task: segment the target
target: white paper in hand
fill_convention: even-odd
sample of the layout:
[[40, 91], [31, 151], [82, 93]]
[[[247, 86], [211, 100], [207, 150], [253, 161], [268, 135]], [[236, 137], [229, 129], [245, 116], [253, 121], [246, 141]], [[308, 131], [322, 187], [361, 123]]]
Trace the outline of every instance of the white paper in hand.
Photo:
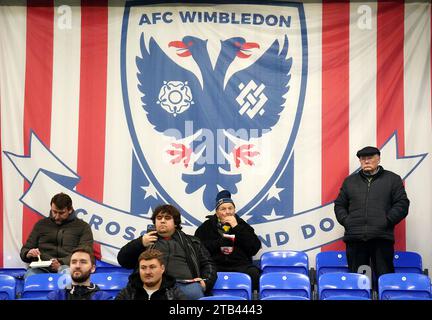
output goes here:
[[38, 268], [47, 267], [51, 266], [52, 261], [34, 261], [29, 264], [29, 267], [34, 268]]
[[42, 261], [39, 255], [38, 257], [38, 261], [34, 261], [29, 264], [29, 267], [32, 268], [38, 268], [49, 267], [51, 265], [52, 261], [50, 260], [46, 261]]

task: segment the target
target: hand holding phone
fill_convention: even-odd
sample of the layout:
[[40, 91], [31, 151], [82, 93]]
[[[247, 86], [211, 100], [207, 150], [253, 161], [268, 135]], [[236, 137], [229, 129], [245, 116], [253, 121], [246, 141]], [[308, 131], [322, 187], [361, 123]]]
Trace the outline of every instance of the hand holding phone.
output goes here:
[[147, 229], [146, 233], [153, 232], [151, 231], [156, 231], [156, 228], [154, 224], [149, 224], [147, 225]]
[[146, 235], [145, 233], [142, 237], [142, 243], [144, 247], [148, 247], [154, 245], [154, 244], [157, 240], [157, 232], [156, 228], [153, 224], [149, 224], [147, 227]]

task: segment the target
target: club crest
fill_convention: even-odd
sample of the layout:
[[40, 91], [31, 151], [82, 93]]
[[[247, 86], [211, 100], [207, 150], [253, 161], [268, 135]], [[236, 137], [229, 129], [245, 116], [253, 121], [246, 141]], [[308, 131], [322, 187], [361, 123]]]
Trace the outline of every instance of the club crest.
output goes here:
[[293, 182], [291, 159], [293, 147], [301, 119], [307, 80], [307, 34], [302, 4], [217, 6], [217, 11], [204, 6], [145, 6], [134, 2], [126, 6], [123, 21], [121, 51], [121, 69], [124, 106], [135, 157], [132, 192], [132, 211], [145, 213], [161, 202], [171, 203], [179, 207], [187, 222], [198, 226], [214, 208], [216, 193], [222, 189], [229, 189], [236, 200], [237, 212], [253, 224], [268, 221], [265, 216], [271, 214], [286, 217], [292, 214]]

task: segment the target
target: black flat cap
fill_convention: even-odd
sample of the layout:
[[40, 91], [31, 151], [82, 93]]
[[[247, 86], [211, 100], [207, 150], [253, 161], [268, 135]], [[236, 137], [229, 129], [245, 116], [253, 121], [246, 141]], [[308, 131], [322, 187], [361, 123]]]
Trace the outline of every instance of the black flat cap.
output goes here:
[[370, 146], [366, 146], [357, 152], [357, 157], [359, 158], [362, 156], [371, 156], [376, 154], [380, 155], [380, 151], [378, 148]]

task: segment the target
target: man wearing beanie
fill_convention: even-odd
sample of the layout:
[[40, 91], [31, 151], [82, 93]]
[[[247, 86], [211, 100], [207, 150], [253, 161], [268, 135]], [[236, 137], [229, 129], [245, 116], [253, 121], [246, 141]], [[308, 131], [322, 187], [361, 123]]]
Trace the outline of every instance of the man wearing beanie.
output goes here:
[[195, 235], [199, 238], [210, 253], [212, 258], [216, 265], [217, 271], [224, 272], [240, 272], [245, 273], [251, 276], [253, 289], [257, 290], [259, 281], [260, 271], [257, 267], [253, 265], [252, 258], [261, 248], [261, 242], [254, 232], [254, 229], [242, 219], [235, 214], [235, 205], [231, 197], [231, 192], [224, 190], [217, 194], [215, 206], [216, 214], [207, 216], [208, 219], [196, 230]]
[[393, 257], [394, 253], [394, 227], [408, 215], [409, 202], [400, 176], [380, 166], [380, 152], [377, 148], [369, 146], [359, 150], [356, 154], [360, 161], [361, 170], [347, 177], [343, 183], [338, 196], [334, 203], [334, 209], [338, 222], [345, 228], [344, 239], [346, 246], [346, 253], [350, 272], [358, 272], [358, 268], [363, 265], [370, 265], [377, 279], [383, 274], [394, 273]]

